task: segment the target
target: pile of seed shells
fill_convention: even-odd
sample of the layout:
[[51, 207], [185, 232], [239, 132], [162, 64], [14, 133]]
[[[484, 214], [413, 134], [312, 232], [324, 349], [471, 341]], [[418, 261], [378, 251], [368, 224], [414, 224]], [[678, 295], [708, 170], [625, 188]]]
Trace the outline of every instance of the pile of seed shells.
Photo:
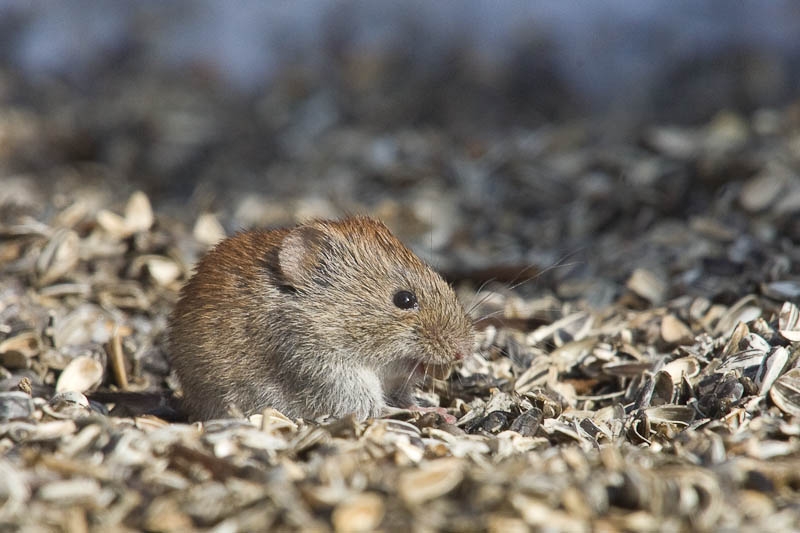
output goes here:
[[152, 414], [115, 415], [111, 404], [90, 400], [92, 391], [166, 390], [176, 385], [169, 377], [163, 352], [164, 319], [194, 256], [221, 235], [219, 225], [206, 217], [198, 219], [193, 238], [158, 222], [145, 195], [136, 192], [120, 213], [105, 209], [92, 211], [78, 200], [58, 212], [49, 223], [24, 217], [2, 227], [2, 391], [0, 395], [0, 521], [7, 525], [81, 531], [123, 527], [153, 530], [209, 529], [231, 531], [277, 528], [355, 530], [411, 528], [509, 531], [537, 527], [565, 530], [651, 530], [791, 527], [800, 517], [800, 424], [800, 313], [795, 303], [750, 293], [729, 305], [686, 296], [662, 302], [663, 282], [646, 269], [635, 270], [627, 281], [627, 290], [616, 304], [600, 310], [548, 296], [524, 298], [506, 290], [464, 291], [465, 297], [478, 298], [475, 316], [499, 316], [513, 324], [539, 324], [529, 328], [485, 325], [473, 353], [447, 381], [430, 380], [418, 395], [423, 403], [445, 406], [458, 420], [452, 425], [435, 413], [399, 413], [390, 418], [359, 423], [353, 420], [291, 420], [272, 409], [246, 420], [224, 420], [198, 424], [170, 422]]
[[[441, 235], [422, 223], [415, 231], [440, 243], [433, 248], [458, 258], [447, 267], [479, 330], [474, 351], [447, 379], [428, 379], [417, 395], [421, 404], [447, 408], [455, 424], [436, 413], [399, 412], [381, 420], [291, 420], [273, 409], [252, 417], [188, 424], [175, 407], [181, 386], [171, 377], [164, 347], [166, 318], [199, 256], [226, 234], [230, 219], [210, 213], [175, 218], [141, 191], [120, 198], [86, 187], [43, 196], [36, 174], [5, 180], [0, 207], [0, 527], [60, 531], [155, 530], [160, 531], [371, 530], [526, 531], [532, 528], [576, 531], [790, 530], [800, 523], [800, 261], [796, 222], [800, 205], [800, 130], [776, 113], [761, 112], [750, 122], [724, 115], [698, 128], [648, 127], [641, 136], [651, 155], [643, 157], [641, 144], [601, 157], [586, 140], [558, 142], [564, 130], [510, 135], [512, 149], [483, 151], [475, 160], [450, 160], [480, 186], [499, 167], [540, 192], [576, 193], [549, 232], [545, 218], [511, 210], [496, 213], [492, 226], [485, 211], [470, 225], [458, 209], [431, 210], [432, 226], [447, 229]], [[545, 243], [566, 227], [578, 242], [595, 234], [590, 253], [576, 264], [537, 251], [532, 257], [513, 248], [538, 231]], [[522, 267], [504, 283], [489, 280], [493, 263], [509, 269], [488, 244], [493, 240], [513, 250], [512, 260], [539, 260], [535, 277]], [[407, 212], [398, 204], [380, 203], [363, 208], [399, 226]], [[638, 196], [653, 192], [652, 207], [633, 217], [623, 194], [628, 184]], [[672, 201], [696, 198], [697, 204], [660, 210], [671, 179], [685, 188]], [[529, 165], [566, 178], [562, 183], [521, 179]], [[313, 198], [302, 204], [302, 216], [330, 214], [331, 204]], [[628, 182], [613, 183], [599, 170], [624, 161]], [[646, 230], [632, 235], [613, 225], [607, 208]], [[713, 183], [732, 168], [739, 172], [717, 188]], [[255, 218], [269, 214], [248, 203]], [[688, 176], [711, 180], [694, 186]], [[26, 129], [10, 128], [8, 135], [23, 135]]]

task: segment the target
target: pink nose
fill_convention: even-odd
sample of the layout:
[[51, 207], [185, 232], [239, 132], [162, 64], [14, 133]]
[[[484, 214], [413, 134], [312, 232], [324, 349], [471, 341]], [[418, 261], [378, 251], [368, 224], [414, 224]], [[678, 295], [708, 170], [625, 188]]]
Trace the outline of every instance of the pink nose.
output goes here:
[[460, 361], [464, 359], [464, 354], [461, 352], [456, 352], [454, 358], [456, 361]]

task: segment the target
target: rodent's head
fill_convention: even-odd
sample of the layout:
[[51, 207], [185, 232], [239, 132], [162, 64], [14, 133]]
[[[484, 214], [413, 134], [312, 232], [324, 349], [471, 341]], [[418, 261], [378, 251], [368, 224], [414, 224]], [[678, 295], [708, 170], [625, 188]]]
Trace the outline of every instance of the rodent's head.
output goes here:
[[356, 217], [337, 221], [313, 221], [293, 228], [284, 235], [276, 257], [278, 276], [294, 307], [315, 317], [320, 337], [340, 340], [345, 350], [359, 354], [366, 363], [379, 367], [408, 362], [425, 365], [449, 365], [471, 353], [473, 339], [472, 323], [449, 285], [396, 238], [383, 223], [367, 217]]

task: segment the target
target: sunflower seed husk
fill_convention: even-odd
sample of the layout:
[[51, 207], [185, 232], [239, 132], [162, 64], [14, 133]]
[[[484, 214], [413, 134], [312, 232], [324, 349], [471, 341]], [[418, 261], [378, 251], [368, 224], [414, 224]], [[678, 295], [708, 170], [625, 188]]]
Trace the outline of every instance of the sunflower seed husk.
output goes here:
[[787, 301], [782, 305], [779, 315], [778, 327], [781, 335], [786, 339], [792, 342], [800, 342], [800, 309], [793, 303]]
[[778, 408], [785, 413], [796, 417], [800, 416], [800, 368], [795, 368], [790, 370], [776, 380], [769, 391], [769, 396]]
[[87, 356], [82, 356], [76, 358], [69, 363], [61, 373], [56, 384], [56, 392], [62, 392], [71, 391], [80, 392], [84, 392], [89, 390], [98, 385], [103, 378], [104, 372], [103, 366], [96, 360]]

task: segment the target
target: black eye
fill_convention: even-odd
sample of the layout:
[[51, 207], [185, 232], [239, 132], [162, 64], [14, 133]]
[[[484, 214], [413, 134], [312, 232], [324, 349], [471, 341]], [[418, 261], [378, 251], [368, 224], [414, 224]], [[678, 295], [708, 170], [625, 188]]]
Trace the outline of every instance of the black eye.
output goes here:
[[398, 308], [405, 309], [412, 309], [418, 307], [418, 303], [415, 294], [409, 291], [402, 290], [395, 293], [393, 298], [393, 302]]

